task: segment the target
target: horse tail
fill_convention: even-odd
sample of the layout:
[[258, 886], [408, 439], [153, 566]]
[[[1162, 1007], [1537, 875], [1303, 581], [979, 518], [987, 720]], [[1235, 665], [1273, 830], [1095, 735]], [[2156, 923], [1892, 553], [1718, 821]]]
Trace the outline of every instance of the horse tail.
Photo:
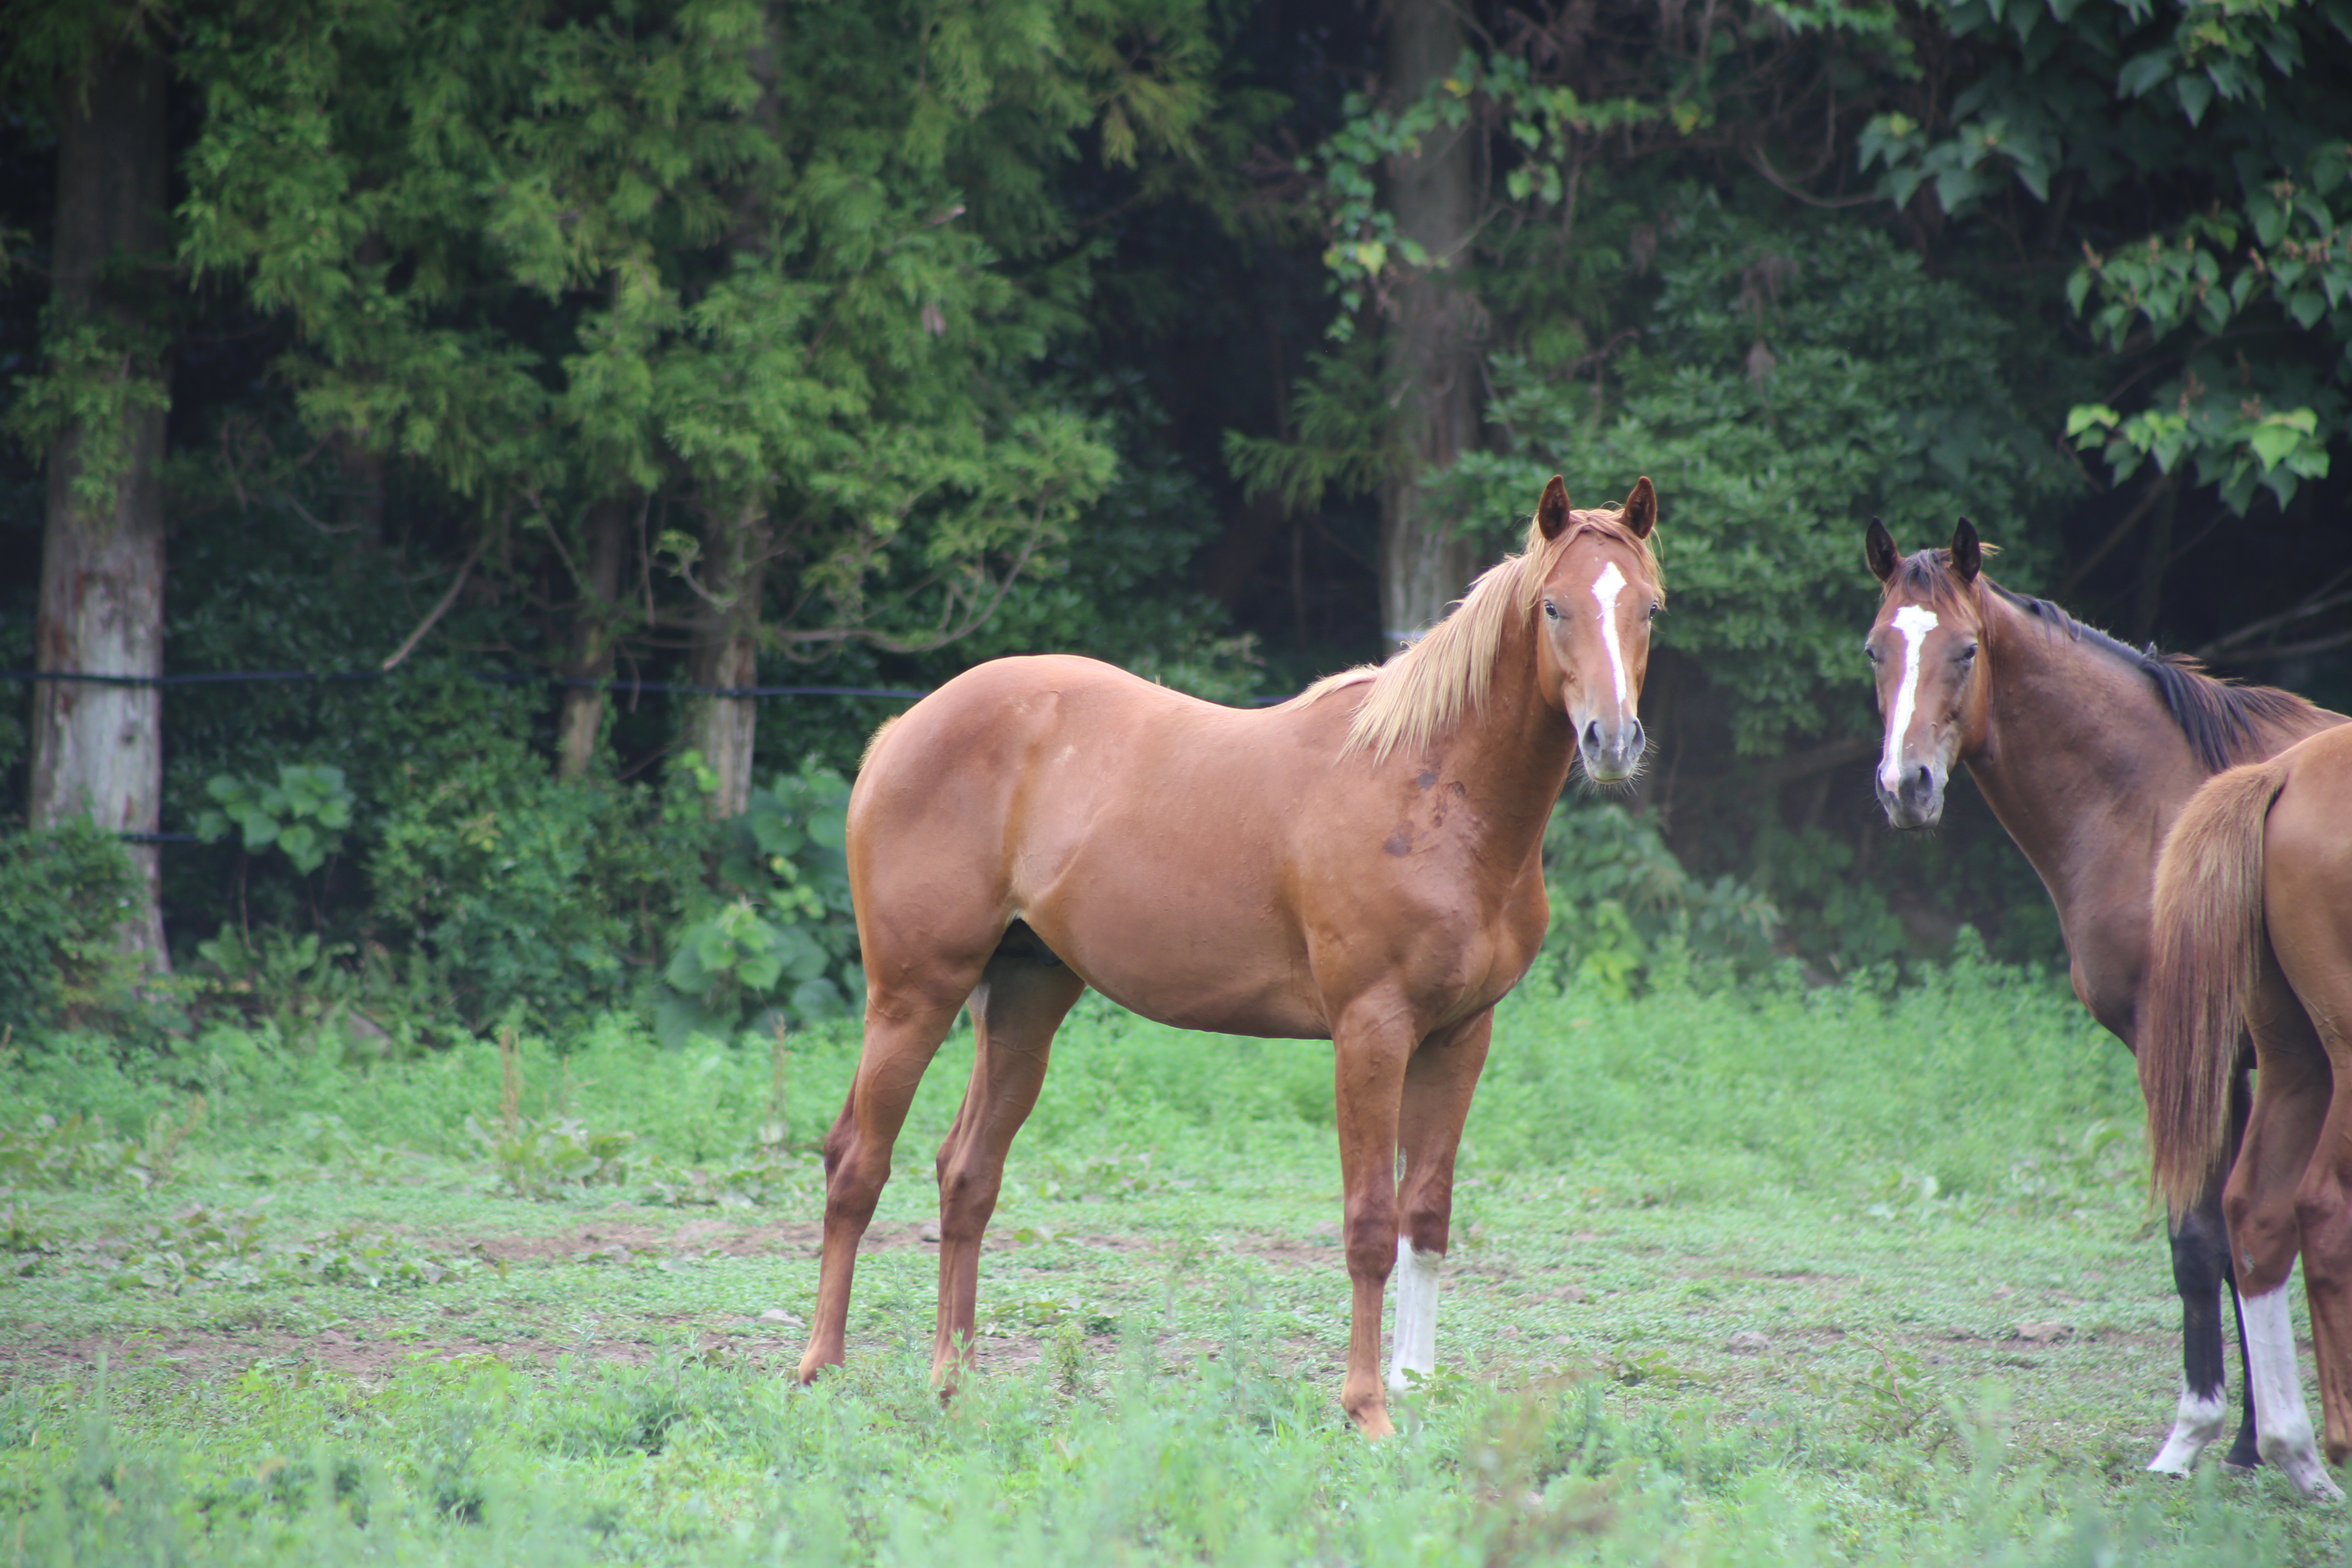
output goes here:
[[2137, 1040], [2137, 1067], [2146, 1103], [2155, 1183], [2177, 1219], [2217, 1173], [2227, 1153], [2230, 1097], [2248, 1002], [2257, 984], [2266, 939], [2263, 910], [2264, 837], [2268, 810], [2286, 781], [2287, 769], [2275, 759], [2219, 773], [2195, 795], [2170, 829], [2156, 873], [2149, 982]]

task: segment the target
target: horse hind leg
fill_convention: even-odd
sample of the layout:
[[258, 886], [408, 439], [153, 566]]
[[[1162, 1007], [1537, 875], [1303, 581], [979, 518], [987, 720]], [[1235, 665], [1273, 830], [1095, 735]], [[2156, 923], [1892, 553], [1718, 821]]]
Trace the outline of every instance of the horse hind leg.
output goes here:
[[2263, 979], [2246, 1008], [2255, 1042], [2258, 1070], [2245, 1141], [2224, 1190], [2224, 1212], [2238, 1279], [2243, 1339], [2249, 1359], [2261, 1456], [2306, 1497], [2341, 1497], [2317, 1452], [2304, 1394], [2290, 1311], [2289, 1278], [2301, 1239], [2298, 1200], [2331, 1099], [2332, 1074], [2309, 1022], [2274, 963], [2265, 963]]
[[1462, 1131], [1491, 1038], [1492, 1015], [1486, 1012], [1458, 1030], [1426, 1040], [1407, 1064], [1401, 1102], [1399, 1145], [1404, 1163], [1396, 1244], [1396, 1297], [1391, 1356], [1386, 1381], [1391, 1394], [1407, 1393], [1415, 1378], [1432, 1374], [1436, 1365], [1436, 1312], [1441, 1264], [1449, 1246], [1454, 1170]]
[[[2300, 1236], [2328, 1461], [2341, 1464], [2352, 1451], [2352, 915], [2336, 896], [2337, 879], [2319, 876], [2297, 884], [2289, 872], [2289, 898], [2273, 900], [2272, 936], [2301, 1010], [2299, 1017], [2323, 1049], [2327, 1111], [2296, 1191], [2294, 1208]], [[2299, 909], [2292, 894], [2304, 894]]]
[[944, 992], [916, 1000], [869, 994], [863, 1048], [846, 1100], [824, 1145], [826, 1193], [819, 1283], [810, 1337], [797, 1372], [800, 1383], [811, 1383], [823, 1368], [842, 1363], [856, 1252], [890, 1173], [892, 1151], [919, 1080], [962, 1005], [961, 991], [951, 1002], [940, 1000]]
[[1083, 981], [1040, 949], [1034, 952], [1008, 949], [990, 962], [972, 1000], [976, 1056], [970, 1085], [937, 1160], [940, 1208], [940, 1293], [932, 1373], [945, 1396], [971, 1356], [976, 1323], [977, 1277], [982, 1239], [998, 1198], [1008, 1149], [1039, 1097], [1055, 1033], [1085, 988]]

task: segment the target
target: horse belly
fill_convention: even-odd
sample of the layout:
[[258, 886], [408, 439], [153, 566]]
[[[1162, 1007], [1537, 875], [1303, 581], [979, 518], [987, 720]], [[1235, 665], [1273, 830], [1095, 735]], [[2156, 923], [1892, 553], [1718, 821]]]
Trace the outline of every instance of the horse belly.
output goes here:
[[1271, 1037], [1325, 1037], [1329, 1030], [1307, 980], [1303, 939], [1276, 904], [1263, 858], [1224, 857], [1215, 867], [1202, 849], [1161, 857], [1131, 843], [1126, 853], [1088, 853], [1064, 868], [1052, 889], [1024, 906], [1024, 916], [1053, 950], [1092, 986], [1135, 1013], [1174, 1026]]

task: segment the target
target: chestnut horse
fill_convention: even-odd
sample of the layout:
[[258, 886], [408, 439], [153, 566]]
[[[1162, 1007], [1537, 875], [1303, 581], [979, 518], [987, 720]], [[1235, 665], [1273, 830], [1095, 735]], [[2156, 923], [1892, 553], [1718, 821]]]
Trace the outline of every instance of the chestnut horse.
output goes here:
[[1548, 923], [1540, 839], [1577, 759], [1595, 781], [1630, 777], [1646, 746], [1636, 711], [1662, 582], [1650, 543], [1657, 501], [1645, 477], [1617, 510], [1573, 510], [1557, 476], [1545, 488], [1523, 553], [1486, 572], [1450, 616], [1384, 666], [1328, 678], [1279, 708], [1243, 711], [1200, 701], [1083, 658], [1007, 658], [964, 672], [877, 734], [849, 799], [846, 849], [868, 988], [863, 1051], [845, 1105], [824, 1144], [827, 1187], [821, 1273], [802, 1381], [841, 1361], [855, 1262], [917, 1083], [968, 999], [977, 1051], [970, 1086], [936, 1163], [940, 1201], [940, 1296], [932, 1373], [946, 1389], [971, 1353], [979, 1253], [1011, 1142], [1036, 1100], [1055, 1028], [1088, 984], [1137, 1014], [1183, 1028], [1333, 1041], [1351, 1321], [1342, 1405], [1367, 1435], [1391, 1430], [1379, 1364], [1384, 1287], [1393, 1264], [1402, 1271], [1391, 1387], [1433, 1368], [1437, 1268], [1448, 1244], [1454, 1158], [1490, 1038], [1492, 1009], [1528, 970]]
[[[2042, 879], [2060, 917], [2076, 993], [2095, 1018], [2129, 1048], [2138, 1042], [2148, 976], [2149, 913], [2156, 858], [2174, 816], [2204, 782], [2222, 768], [2271, 754], [2344, 719], [2278, 689], [2226, 684], [2201, 674], [2189, 661], [2131, 648], [2076, 621], [2053, 604], [2011, 594], [1979, 574], [1983, 547], [1966, 519], [1956, 528], [1949, 549], [1903, 556], [1875, 519], [1867, 528], [1865, 557], [1885, 591], [1866, 642], [1885, 723], [1877, 790], [1891, 824], [1903, 829], [1930, 826], [1939, 819], [1948, 770], [1964, 762], [1992, 810]], [[2176, 1286], [2182, 1303], [2184, 1380], [2174, 1428], [2147, 1468], [2183, 1475], [2226, 1426], [2221, 1290], [2232, 1280], [2217, 1181], [2178, 1211], [2169, 1233]], [[2226, 1462], [2244, 1467], [2259, 1463], [2252, 1368], [2246, 1415]], [[2305, 1465], [2285, 1467], [2305, 1490], [2329, 1487], [2308, 1444]]]
[[2310, 1444], [2286, 1292], [2289, 1270], [2301, 1246], [2329, 1462], [2352, 1455], [2352, 727], [2317, 734], [2266, 761], [2229, 770], [2204, 785], [2180, 812], [2162, 855], [2155, 888], [2154, 965], [2138, 1058], [2157, 1182], [2174, 1214], [2199, 1199], [2223, 1172], [2240, 1029], [2251, 1031], [2257, 1071], [2241, 1149], [2228, 1173], [2222, 1205], [2243, 1299], [2244, 1335], [2254, 1348], [2251, 1383], [2263, 1429], [2263, 1454], [2275, 1462]]

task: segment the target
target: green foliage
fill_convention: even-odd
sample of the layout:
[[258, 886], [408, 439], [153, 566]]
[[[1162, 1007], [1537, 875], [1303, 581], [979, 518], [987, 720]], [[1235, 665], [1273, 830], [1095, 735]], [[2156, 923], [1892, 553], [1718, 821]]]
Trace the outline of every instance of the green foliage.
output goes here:
[[1573, 980], [1621, 999], [1657, 979], [1671, 977], [1674, 984], [1722, 984], [1760, 972], [1778, 960], [1773, 948], [1780, 916], [1771, 902], [1727, 875], [1706, 882], [1685, 871], [1654, 826], [1613, 802], [1563, 799], [1546, 832], [1546, 880], [1553, 909], [1543, 952], [1557, 982]]
[[226, 837], [232, 826], [241, 830], [243, 849], [257, 855], [274, 845], [284, 852], [298, 871], [307, 876], [342, 849], [343, 831], [352, 825], [353, 797], [341, 768], [331, 764], [281, 763], [276, 784], [260, 783], [220, 773], [207, 781], [206, 791], [218, 808], [200, 813], [194, 826], [198, 837], [212, 843]]
[[[519, 502], [561, 544], [550, 502], [666, 489], [704, 525], [661, 529], [653, 544], [686, 616], [730, 605], [745, 540], [773, 560], [801, 652], [860, 637], [887, 648], [933, 647], [983, 625], [1034, 555], [1056, 544], [1112, 476], [1114, 457], [1087, 413], [1024, 386], [1025, 370], [1070, 329], [1090, 256], [1021, 270], [1003, 264], [1063, 244], [1069, 227], [1047, 184], [1077, 131], [1096, 125], [1108, 163], [1180, 154], [1209, 105], [1200, 14], [1192, 5], [1031, 6], [932, 26], [887, 8], [797, 10], [728, 1], [542, 14], [467, 5], [428, 15], [370, 6], [320, 26], [305, 6], [207, 17], [193, 29], [184, 66], [205, 100], [204, 131], [190, 155], [189, 260], [289, 319], [297, 342], [281, 366], [309, 425], [409, 460], [494, 515]], [[896, 563], [915, 568], [911, 583], [886, 598], [869, 590]]]
[[520, 733], [466, 729], [423, 741], [391, 790], [368, 870], [384, 934], [401, 936], [428, 956], [467, 1021], [478, 1028], [514, 1013], [535, 1026], [566, 1026], [630, 996], [688, 879], [698, 872], [705, 830], [696, 816], [659, 811], [651, 794], [599, 779], [570, 783], [554, 778]]
[[[1580, 138], [1602, 137], [1664, 116], [1660, 105], [1630, 96], [1587, 100], [1567, 85], [1541, 80], [1523, 56], [1465, 54], [1454, 70], [1430, 84], [1418, 100], [1393, 110], [1380, 106], [1370, 94], [1351, 93], [1343, 106], [1341, 125], [1302, 166], [1318, 169], [1329, 242], [1321, 258], [1342, 309], [1331, 322], [1331, 336], [1345, 341], [1352, 337], [1358, 310], [1369, 301], [1384, 300], [1402, 273], [1452, 268], [1459, 258], [1433, 257], [1401, 229], [1383, 198], [1380, 171], [1394, 159], [1417, 153], [1423, 140], [1442, 132], [1458, 132], [1480, 111], [1500, 121], [1521, 160], [1504, 178], [1511, 199], [1556, 209], [1565, 196], [1564, 169], [1573, 177]], [[1687, 106], [1677, 104], [1674, 115], [1688, 130]]]
[[27, 1035], [62, 1024], [84, 1022], [135, 1005], [136, 966], [115, 945], [116, 926], [127, 911], [133, 890], [131, 868], [119, 840], [85, 819], [35, 832], [0, 835], [0, 1026]]
[[110, 1287], [118, 1290], [142, 1289], [173, 1294], [212, 1289], [258, 1289], [289, 1285], [348, 1287], [372, 1290], [424, 1287], [479, 1267], [478, 1259], [462, 1254], [447, 1255], [351, 1221], [301, 1241], [272, 1244], [261, 1239], [267, 1215], [258, 1208], [226, 1211], [198, 1204], [161, 1218], [142, 1221], [126, 1233], [98, 1244], [97, 1254], [111, 1261]]
[[179, 1116], [159, 1109], [147, 1119], [143, 1138], [110, 1137], [102, 1124], [77, 1110], [62, 1119], [44, 1111], [25, 1126], [0, 1129], [0, 1176], [11, 1182], [59, 1189], [93, 1189], [121, 1183], [144, 1192], [169, 1185], [183, 1173], [183, 1148], [205, 1118], [206, 1102], [197, 1095]]
[[1736, 213], [1707, 195], [1685, 190], [1669, 205], [1653, 259], [1660, 285], [1637, 343], [1620, 354], [1601, 395], [1561, 381], [1528, 356], [1497, 356], [1493, 416], [1512, 437], [1505, 452], [1467, 454], [1454, 467], [1451, 512], [1488, 527], [1518, 515], [1557, 463], [1579, 504], [1612, 504], [1639, 472], [1654, 478], [1663, 503], [1659, 546], [1670, 595], [1656, 642], [1694, 661], [1734, 705], [1731, 730], [1741, 752], [1769, 753], [1794, 735], [1851, 732], [1870, 721], [1864, 671], [1853, 647], [1873, 610], [1872, 583], [1855, 565], [1860, 520], [1876, 513], [1897, 519], [2004, 518], [2005, 578], [2032, 582], [2038, 565], [2035, 532], [2019, 525], [2072, 482], [2003, 381], [2001, 367], [2026, 363], [2015, 327], [1957, 283], [1932, 276], [1873, 228], [1811, 220], [1803, 231]]
[[77, 505], [91, 515], [104, 514], [114, 503], [117, 489], [130, 471], [132, 459], [131, 417], [135, 412], [164, 410], [170, 405], [166, 381], [157, 371], [158, 342], [154, 333], [127, 334], [118, 323], [59, 320], [53, 310], [41, 333], [45, 367], [38, 374], [15, 377], [15, 397], [0, 425], [37, 459], [46, 460], [54, 443], [70, 432], [74, 440], [71, 492]]
[[2304, 483], [2325, 477], [2345, 432], [2352, 363], [2352, 213], [2344, 206], [2351, 114], [2337, 86], [2352, 48], [2352, 10], [2340, 4], [2038, 5], [1943, 0], [1929, 14], [1954, 36], [1986, 51], [1982, 69], [1933, 127], [1898, 111], [1875, 116], [1860, 142], [1864, 165], [1884, 164], [1879, 190], [1900, 205], [1924, 186], [1952, 217], [1979, 216], [2015, 183], [2041, 203], [2137, 186], [2166, 197], [2133, 206], [2124, 242], [2085, 239], [2066, 298], [2101, 344], [2139, 371], [2124, 378], [2137, 405], [2119, 412], [2105, 400], [2077, 405], [2066, 433], [2102, 456], [2118, 483], [2151, 460], [2166, 474], [2186, 457], [2231, 510], [2243, 515], [2263, 489], [2284, 509]]
[[668, 992], [655, 1002], [656, 1025], [666, 1041], [680, 1043], [694, 1031], [729, 1038], [751, 1009], [769, 1007], [779, 1017], [803, 1024], [845, 1015], [863, 997], [863, 979], [856, 959], [856, 931], [844, 848], [847, 782], [827, 771], [808, 766], [750, 791], [746, 812], [725, 826], [717, 874], [718, 897], [674, 934], [663, 978]]
[[516, 1118], [489, 1126], [469, 1116], [465, 1128], [488, 1158], [503, 1189], [520, 1198], [549, 1199], [569, 1194], [589, 1186], [626, 1182], [629, 1152], [636, 1135], [625, 1131], [591, 1131], [576, 1118]]

